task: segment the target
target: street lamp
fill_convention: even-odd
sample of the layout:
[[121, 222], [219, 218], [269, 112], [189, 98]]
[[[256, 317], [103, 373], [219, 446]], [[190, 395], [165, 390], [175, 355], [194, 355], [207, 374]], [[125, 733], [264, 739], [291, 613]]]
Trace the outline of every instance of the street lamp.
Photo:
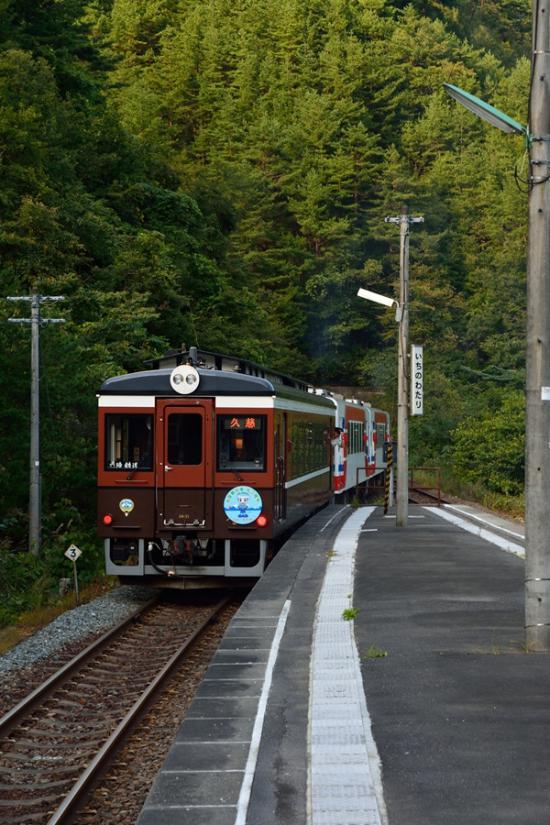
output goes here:
[[446, 91], [459, 103], [490, 124], [506, 132], [525, 136], [529, 151], [529, 227], [527, 281], [526, 431], [525, 492], [526, 561], [525, 582], [525, 620], [527, 649], [550, 651], [550, 403], [550, 287], [550, 21], [544, 5], [535, 4], [533, 20], [533, 47], [530, 96], [529, 126], [525, 126], [476, 97], [450, 84], [445, 84]]
[[407, 525], [408, 511], [408, 412], [407, 383], [405, 372], [407, 347], [407, 330], [403, 323], [406, 300], [401, 306], [396, 300], [368, 290], [360, 288], [357, 293], [359, 297], [387, 307], [396, 307], [395, 320], [399, 324], [398, 347], [398, 382], [397, 447], [397, 484], [396, 507], [396, 526], [401, 527]]
[[389, 298], [380, 294], [361, 288], [357, 292], [357, 296], [388, 307], [396, 307], [396, 316], [395, 318], [396, 322], [400, 322], [402, 317], [402, 312], [398, 302], [394, 299]]
[[444, 87], [449, 95], [459, 103], [481, 119], [488, 123], [505, 132], [510, 133], [521, 134], [527, 137], [528, 133], [527, 127], [523, 125], [500, 110], [492, 106], [481, 99], [451, 84], [445, 83]]
[[400, 302], [369, 290], [359, 289], [358, 296], [382, 305], [396, 308], [395, 319], [399, 325], [398, 346], [398, 392], [397, 415], [397, 485], [396, 508], [396, 527], [407, 527], [408, 511], [408, 416], [409, 412], [408, 397], [408, 371], [407, 362], [409, 330], [409, 237], [411, 224], [422, 223], [425, 219], [421, 216], [414, 217], [409, 214], [407, 206], [403, 206], [400, 216], [384, 218], [386, 223], [400, 224]]

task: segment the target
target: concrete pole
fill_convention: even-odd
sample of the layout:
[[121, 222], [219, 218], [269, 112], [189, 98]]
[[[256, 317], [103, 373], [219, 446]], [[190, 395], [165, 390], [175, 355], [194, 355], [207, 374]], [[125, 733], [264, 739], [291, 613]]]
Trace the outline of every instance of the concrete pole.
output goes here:
[[409, 330], [409, 221], [408, 208], [404, 205], [400, 219], [400, 292], [399, 303], [401, 315], [398, 327], [398, 395], [397, 418], [397, 484], [396, 507], [396, 527], [407, 527], [408, 511], [408, 372], [407, 365]]
[[41, 537], [41, 486], [40, 463], [40, 362], [39, 343], [41, 319], [40, 314], [40, 298], [35, 287], [32, 292], [31, 307], [31, 418], [30, 441], [30, 480], [29, 503], [29, 543], [31, 552], [36, 556], [40, 555]]
[[533, 0], [533, 64], [529, 129], [532, 139], [530, 155], [529, 233], [527, 287], [526, 449], [526, 567], [525, 602], [526, 645], [530, 650], [550, 650], [550, 184], [548, 180], [550, 167], [550, 0]]
[[407, 525], [408, 515], [408, 430], [409, 400], [408, 396], [409, 384], [408, 378], [409, 300], [409, 239], [411, 223], [420, 223], [424, 221], [423, 216], [413, 217], [409, 216], [408, 207], [403, 205], [401, 215], [397, 217], [386, 217], [384, 222], [400, 224], [400, 298], [396, 318], [398, 322], [398, 390], [397, 425], [397, 468], [396, 477], [397, 481], [396, 504], [396, 526], [402, 527]]
[[31, 296], [9, 296], [5, 299], [11, 302], [30, 301], [31, 309], [31, 318], [9, 318], [7, 322], [15, 324], [31, 324], [31, 412], [30, 445], [29, 522], [29, 548], [34, 555], [40, 555], [41, 545], [41, 483], [40, 450], [40, 328], [42, 324], [57, 323], [64, 323], [64, 319], [52, 318], [41, 319], [40, 305], [45, 301], [63, 301], [65, 296], [39, 296], [37, 289], [33, 288]]

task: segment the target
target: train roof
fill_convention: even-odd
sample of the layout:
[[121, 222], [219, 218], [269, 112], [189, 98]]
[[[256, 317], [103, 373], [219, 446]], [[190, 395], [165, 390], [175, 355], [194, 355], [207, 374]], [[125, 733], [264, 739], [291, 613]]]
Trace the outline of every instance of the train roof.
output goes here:
[[301, 390], [305, 392], [312, 391], [312, 385], [302, 379], [298, 379], [283, 372], [267, 368], [253, 361], [236, 356], [191, 347], [188, 351], [183, 344], [181, 351], [171, 350], [164, 355], [144, 362], [155, 370], [189, 364], [195, 367], [254, 376], [266, 379], [276, 385], [281, 384]]
[[[185, 397], [240, 396], [263, 396], [280, 397], [290, 400], [306, 402], [334, 410], [335, 404], [331, 398], [316, 393], [313, 389], [305, 389], [271, 381], [266, 378], [222, 370], [196, 368], [200, 378], [198, 389]], [[170, 379], [173, 370], [164, 368], [131, 373], [107, 379], [100, 388], [100, 395], [134, 396], [141, 395], [182, 398], [172, 387]]]

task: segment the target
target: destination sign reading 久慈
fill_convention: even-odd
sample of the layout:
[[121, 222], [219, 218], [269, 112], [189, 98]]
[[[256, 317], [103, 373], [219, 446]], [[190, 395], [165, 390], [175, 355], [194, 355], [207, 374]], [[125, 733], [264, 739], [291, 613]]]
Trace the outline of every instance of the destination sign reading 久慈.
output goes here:
[[227, 430], [259, 430], [262, 426], [262, 419], [251, 416], [243, 417], [231, 417], [227, 416], [224, 420], [223, 427]]

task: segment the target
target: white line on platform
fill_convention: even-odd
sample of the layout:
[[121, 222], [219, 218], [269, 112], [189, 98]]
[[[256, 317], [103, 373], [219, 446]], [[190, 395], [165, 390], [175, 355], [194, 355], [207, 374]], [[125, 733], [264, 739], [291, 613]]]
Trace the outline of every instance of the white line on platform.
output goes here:
[[206, 677], [201, 681], [206, 682], [231, 682], [235, 681], [239, 682], [243, 681], [256, 682], [264, 682], [260, 677], [247, 677], [243, 675], [243, 676], [228, 678], [224, 677], [208, 678]]
[[177, 774], [201, 773], [201, 774], [205, 773], [209, 774], [216, 773], [214, 774], [225, 773], [244, 773], [244, 769], [218, 769], [220, 770], [212, 769], [163, 769], [162, 774], [174, 774], [179, 775]]
[[494, 529], [498, 529], [499, 531], [504, 532], [517, 538], [524, 540], [525, 538], [524, 534], [515, 532], [499, 526], [490, 521], [489, 520], [473, 514], [468, 511], [464, 510], [457, 506], [451, 505], [444, 505], [445, 508], [455, 510], [463, 515], [467, 517], [488, 525]]
[[335, 513], [326, 523], [320, 530], [319, 532], [322, 533], [331, 523], [335, 518], [343, 513], [350, 505], [345, 505], [343, 509]]
[[211, 660], [209, 667], [226, 667], [248, 665], [265, 665], [265, 662], [251, 661], [220, 662]]
[[247, 722], [253, 717], [247, 716], [190, 716], [188, 715], [184, 718], [196, 720], [199, 719], [204, 722], [207, 718], [210, 722], [214, 721], [219, 722], [234, 722], [239, 719], [243, 719]]
[[251, 790], [255, 772], [269, 693], [271, 687], [273, 672], [291, 604], [288, 599], [284, 605], [281, 612], [274, 637], [266, 669], [265, 678], [258, 707], [247, 761], [242, 785], [239, 796], [235, 825], [245, 825], [250, 798]]
[[525, 550], [523, 546], [512, 542], [484, 528], [471, 523], [437, 507], [426, 507], [425, 509], [440, 517], [485, 540], [497, 546], [504, 551], [511, 553], [521, 558], [525, 558]]
[[241, 629], [253, 629], [266, 630], [273, 629], [277, 626], [275, 624], [271, 624], [269, 625], [239, 625], [238, 628]]
[[[204, 700], [206, 701], [214, 699], [218, 700], [228, 700], [235, 701], [235, 696], [221, 695], [211, 695], [209, 696], [195, 696], [193, 701]], [[260, 699], [262, 695], [258, 694], [252, 695], [239, 697], [246, 699]], [[236, 681], [241, 681], [240, 679]]]
[[365, 528], [360, 530], [361, 533], [372, 532], [378, 532], [378, 528]]
[[[410, 519], [421, 519], [425, 518], [425, 516], [419, 515], [410, 515], [406, 516]], [[394, 519], [397, 517], [394, 515], [385, 515], [384, 518], [387, 519]]]
[[221, 744], [226, 745], [238, 744], [249, 745], [251, 740], [221, 740], [209, 739], [207, 740], [198, 740], [190, 742], [176, 742], [174, 746], [192, 746], [192, 747], [204, 745], [204, 746], [217, 745]]
[[236, 808], [236, 804], [220, 804], [216, 805], [212, 804], [199, 805], [186, 803], [184, 804], [173, 804], [151, 805], [147, 805], [147, 810], [150, 811], [182, 810], [209, 809], [232, 809]]
[[[359, 657], [353, 633], [353, 621], [343, 621], [342, 612], [350, 606], [350, 594], [353, 590], [355, 555], [362, 525], [375, 508], [363, 507], [355, 511], [340, 529], [334, 545], [334, 554], [328, 564], [319, 599], [315, 618], [310, 669], [310, 696], [308, 726], [308, 780], [307, 825], [334, 825], [345, 822], [359, 822], [363, 825], [380, 825], [387, 822], [380, 773], [380, 761], [373, 737], [362, 681]], [[327, 662], [332, 668], [327, 672]]]

